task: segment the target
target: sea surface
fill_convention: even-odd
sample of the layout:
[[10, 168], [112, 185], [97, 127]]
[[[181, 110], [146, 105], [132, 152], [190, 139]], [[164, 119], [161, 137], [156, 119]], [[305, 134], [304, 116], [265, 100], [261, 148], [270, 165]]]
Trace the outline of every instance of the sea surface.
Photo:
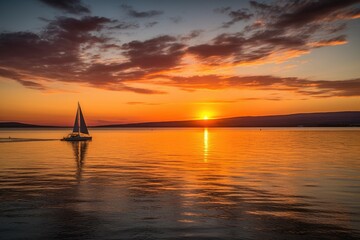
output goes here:
[[69, 129], [0, 129], [0, 138], [26, 138], [24, 142], [9, 142], [3, 139], [0, 143], [0, 239], [208, 239], [360, 239], [360, 128], [183, 128], [164, 129], [89, 129], [94, 139], [90, 142], [65, 142], [57, 140], [35, 141], [30, 139], [59, 139], [68, 133]]

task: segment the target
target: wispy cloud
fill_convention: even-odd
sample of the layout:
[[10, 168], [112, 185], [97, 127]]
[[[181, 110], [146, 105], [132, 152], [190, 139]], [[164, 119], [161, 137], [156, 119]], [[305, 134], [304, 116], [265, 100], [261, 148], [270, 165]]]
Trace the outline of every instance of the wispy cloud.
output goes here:
[[139, 24], [135, 23], [127, 22], [123, 21], [121, 22], [117, 22], [116, 25], [109, 27], [109, 29], [117, 29], [122, 30], [135, 29], [139, 28]]
[[78, 14], [89, 13], [91, 12], [89, 8], [84, 5], [81, 1], [82, 0], [38, 0], [46, 4], [51, 7], [61, 10], [64, 12], [74, 14]]
[[360, 79], [354, 79], [333, 81], [329, 80], [311, 80], [292, 77], [261, 76], [229, 76], [207, 75], [202, 76], [193, 76], [189, 77], [173, 76], [157, 76], [168, 80], [166, 83], [162, 82], [160, 84], [165, 84], [183, 89], [197, 90], [198, 89], [207, 89], [214, 90], [234, 88], [245, 90], [245, 89], [252, 90], [261, 90], [284, 91], [294, 92], [300, 95], [305, 95], [317, 97], [349, 96], [360, 96]]
[[158, 24], [158, 22], [156, 21], [151, 22], [145, 23], [145, 27], [148, 28], [150, 28]]
[[[282, 5], [278, 5], [274, 8], [278, 8], [282, 10], [281, 14], [277, 16], [277, 20], [272, 24], [276, 27], [284, 28], [285, 27], [302, 27], [306, 24], [313, 24], [320, 21], [331, 21], [338, 20], [340, 15], [341, 16], [349, 15], [349, 9], [346, 8], [360, 1], [357, 0], [333, 0], [329, 1], [300, 1], [290, 2]], [[355, 14], [351, 16], [355, 16]]]
[[139, 11], [135, 10], [131, 5], [123, 4], [122, 3], [121, 7], [129, 16], [137, 18], [148, 18], [156, 16], [163, 14], [163, 11], [157, 10]]
[[356, 8], [351, 6], [359, 1], [352, 0], [348, 1], [335, 0], [333, 1], [280, 1], [272, 3], [265, 3], [254, 1], [250, 1], [251, 10], [243, 9], [233, 11], [230, 6], [217, 9], [215, 11], [229, 15], [232, 19], [231, 21], [224, 23], [223, 27], [230, 27], [239, 21], [252, 19], [254, 20], [245, 26], [244, 30], [233, 33], [224, 33], [217, 36], [209, 42], [196, 45], [189, 47], [189, 52], [197, 56], [202, 60], [211, 64], [238, 63], [242, 63], [263, 60], [274, 55], [284, 54], [286, 56], [291, 57], [288, 52], [297, 52], [296, 56], [307, 53], [313, 48], [338, 45], [346, 43], [345, 35], [338, 33], [345, 28], [343, 19], [358, 17], [360, 11]]
[[231, 19], [230, 21], [226, 22], [223, 23], [222, 27], [224, 28], [228, 28], [234, 24], [241, 21], [248, 20], [252, 17], [254, 16], [254, 14], [249, 12], [249, 10], [248, 9], [244, 9], [232, 10], [231, 7], [222, 7], [224, 8], [220, 8], [214, 9], [214, 12], [224, 13], [228, 15]]
[[0, 68], [0, 76], [8, 78], [15, 80], [24, 86], [32, 89], [41, 90], [46, 90], [45, 86], [37, 82], [33, 81], [26, 80], [22, 79], [23, 77], [23, 76], [13, 71]]

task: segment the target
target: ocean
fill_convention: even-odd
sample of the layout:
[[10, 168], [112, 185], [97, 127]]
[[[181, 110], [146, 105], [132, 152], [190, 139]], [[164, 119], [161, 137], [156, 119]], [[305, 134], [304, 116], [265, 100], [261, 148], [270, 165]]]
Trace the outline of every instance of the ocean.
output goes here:
[[[89, 142], [65, 142], [57, 140], [68, 134], [69, 129], [0, 129], [0, 137], [0, 239], [210, 239], [360, 239], [360, 128], [215, 128], [89, 129], [94, 139]], [[48, 139], [44, 141], [7, 142], [5, 138]]]

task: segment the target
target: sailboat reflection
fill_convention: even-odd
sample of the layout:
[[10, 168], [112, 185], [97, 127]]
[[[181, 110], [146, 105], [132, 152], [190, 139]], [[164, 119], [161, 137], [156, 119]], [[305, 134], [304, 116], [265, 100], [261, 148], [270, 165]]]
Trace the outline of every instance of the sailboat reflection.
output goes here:
[[207, 162], [208, 160], [208, 154], [209, 142], [209, 138], [208, 129], [206, 128], [204, 128], [204, 135], [203, 140], [204, 138], [203, 148], [204, 162]]
[[79, 182], [81, 179], [82, 171], [82, 167], [83, 167], [89, 143], [86, 141], [73, 141], [75, 142], [70, 142], [68, 143], [72, 145], [74, 157], [77, 165], [77, 168], [76, 177]]

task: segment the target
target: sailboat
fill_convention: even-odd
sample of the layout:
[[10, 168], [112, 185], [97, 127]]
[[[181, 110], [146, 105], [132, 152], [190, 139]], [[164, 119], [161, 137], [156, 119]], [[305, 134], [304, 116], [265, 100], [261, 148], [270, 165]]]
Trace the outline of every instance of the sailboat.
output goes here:
[[83, 141], [90, 140], [93, 138], [90, 135], [85, 122], [80, 105], [78, 102], [78, 107], [77, 109], [75, 121], [72, 133], [62, 139], [64, 141]]

